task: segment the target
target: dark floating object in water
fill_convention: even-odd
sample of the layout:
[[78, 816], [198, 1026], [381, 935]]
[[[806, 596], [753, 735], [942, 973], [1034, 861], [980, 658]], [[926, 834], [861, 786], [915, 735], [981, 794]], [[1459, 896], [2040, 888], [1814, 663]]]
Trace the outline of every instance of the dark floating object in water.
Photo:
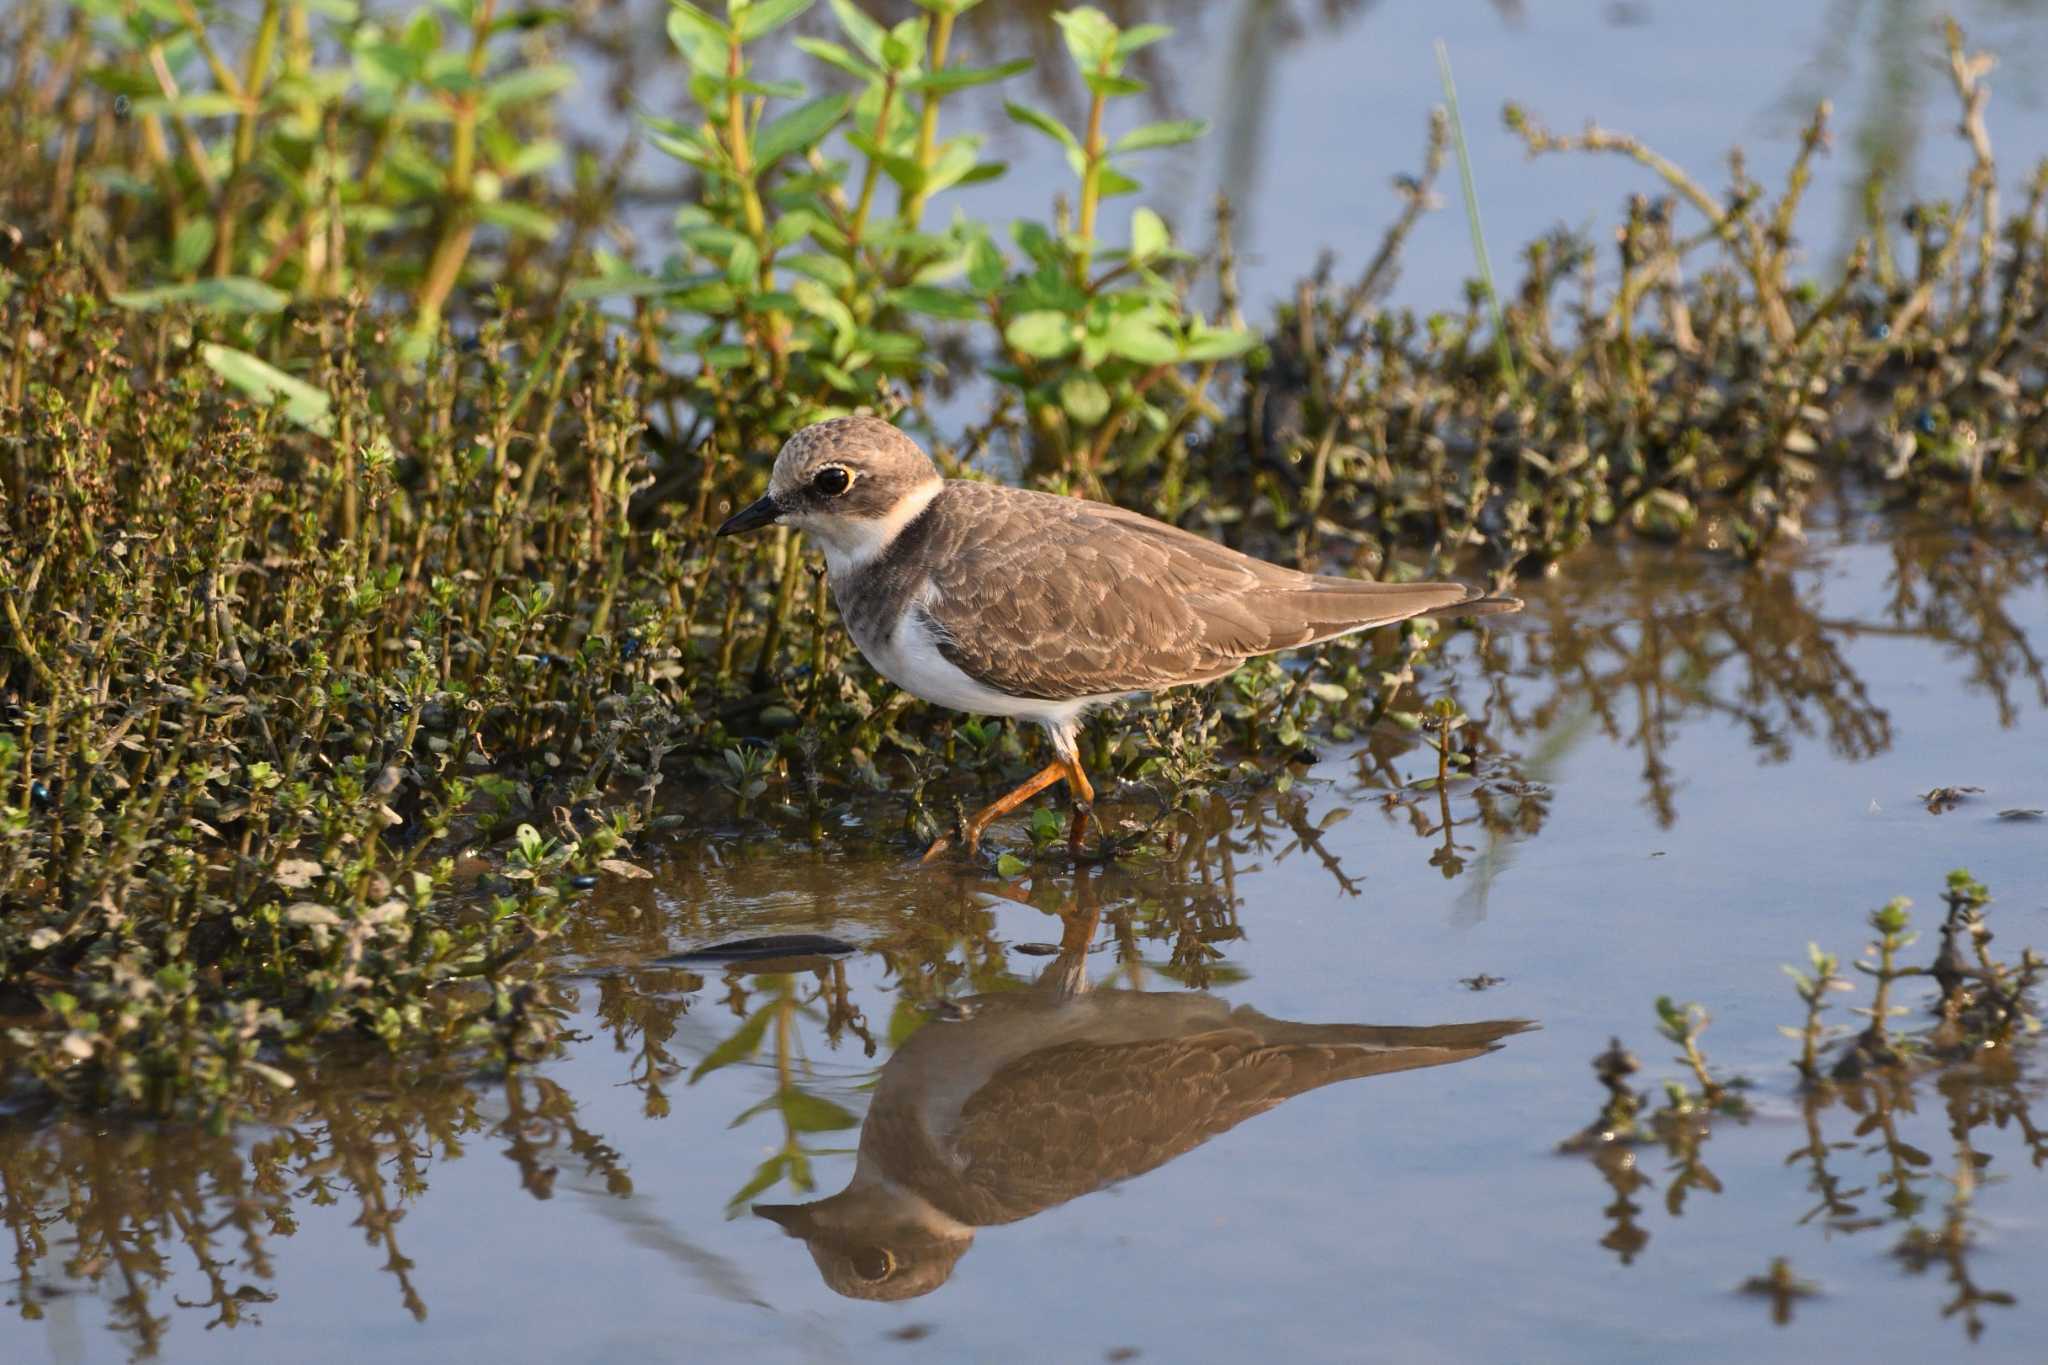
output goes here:
[[2013, 808], [1998, 812], [1997, 818], [2002, 821], [2039, 821], [2048, 818], [2048, 812], [2038, 808]]
[[596, 887], [599, 881], [598, 875], [593, 874], [580, 874], [570, 878], [570, 886], [577, 890], [587, 890]]
[[733, 940], [655, 959], [654, 965], [673, 966], [729, 962], [751, 962], [763, 960], [824, 955], [837, 956], [857, 951], [856, 946], [829, 936], [814, 934], [784, 934]]
[[1052, 956], [1059, 954], [1060, 948], [1058, 944], [1035, 942], [1012, 944], [1012, 951], [1021, 954], [1033, 956]]
[[1953, 810], [1969, 796], [1983, 793], [1983, 788], [1974, 786], [1938, 786], [1918, 795], [1930, 813], [1939, 815]]

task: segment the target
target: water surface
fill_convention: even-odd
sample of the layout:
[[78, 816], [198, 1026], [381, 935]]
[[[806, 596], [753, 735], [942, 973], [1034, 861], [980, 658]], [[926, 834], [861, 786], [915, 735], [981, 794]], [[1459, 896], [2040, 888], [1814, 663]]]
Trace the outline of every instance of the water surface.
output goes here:
[[[1965, 864], [1992, 887], [2001, 950], [2048, 942], [2048, 823], [1999, 814], [2048, 806], [2041, 549], [1940, 532], [1883, 538], [1884, 522], [1823, 512], [1807, 549], [1751, 571], [1664, 551], [1589, 555], [1528, 591], [1528, 612], [1453, 645], [1448, 674], [1482, 738], [1476, 777], [1440, 794], [1413, 784], [1435, 761], [1406, 731], [1331, 749], [1285, 784], [1226, 790], [1172, 856], [1079, 870], [1051, 861], [1016, 879], [911, 861], [885, 799], [810, 845], [712, 803], [695, 831], [640, 850], [653, 880], [604, 888], [567, 947], [575, 1043], [521, 1076], [470, 1084], [369, 1074], [311, 1088], [274, 1122], [222, 1136], [69, 1120], [0, 1137], [0, 1204], [18, 1250], [0, 1356], [12, 1360], [844, 1359], [1125, 1359], [1530, 1360], [1908, 1358], [2036, 1359], [2048, 1322], [2048, 1114], [2034, 1057], [1801, 1103], [1779, 1027], [1799, 1014], [1779, 969], [1814, 939], [1852, 957], [1869, 908], [1905, 892], [1930, 930], [1944, 873]], [[1645, 1089], [1681, 1074], [1651, 1030], [1658, 993], [1707, 1003], [1713, 1062], [1754, 1080], [1749, 1121], [1720, 1120], [1689, 1155], [1652, 1145], [1617, 1163], [1557, 1154], [1602, 1098], [1588, 1062], [1617, 1034], [1641, 1056]], [[676, 957], [739, 938], [828, 935], [851, 950], [729, 962]], [[1737, 1292], [1780, 1255], [1820, 1290], [1775, 1324], [1771, 1300]], [[1917, 797], [1938, 784], [1983, 789], [1939, 816]], [[930, 1115], [966, 1133], [934, 1164]], [[1106, 793], [1110, 815], [1151, 809], [1145, 791]], [[846, 1197], [864, 1142], [872, 1184]]]

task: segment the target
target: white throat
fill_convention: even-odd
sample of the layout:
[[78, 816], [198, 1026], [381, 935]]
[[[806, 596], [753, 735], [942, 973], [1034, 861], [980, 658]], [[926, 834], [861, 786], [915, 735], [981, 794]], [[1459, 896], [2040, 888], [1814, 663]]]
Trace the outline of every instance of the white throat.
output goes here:
[[909, 492], [883, 517], [858, 519], [816, 514], [797, 522], [801, 529], [815, 537], [825, 558], [829, 577], [836, 580], [867, 565], [884, 552], [910, 523], [923, 513], [944, 487], [944, 479], [936, 476]]

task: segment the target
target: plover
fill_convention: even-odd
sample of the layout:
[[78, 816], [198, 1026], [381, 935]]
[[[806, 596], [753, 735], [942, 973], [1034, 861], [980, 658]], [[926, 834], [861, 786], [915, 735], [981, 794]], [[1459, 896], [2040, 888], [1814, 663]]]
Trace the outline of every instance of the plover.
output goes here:
[[1535, 1026], [1527, 1020], [1502, 1020], [1419, 1027], [1299, 1023], [1270, 1017], [1204, 993], [1088, 990], [1084, 965], [1096, 918], [1080, 911], [1068, 918], [1061, 954], [1031, 989], [998, 992], [961, 1001], [958, 1021], [935, 1020], [918, 1029], [883, 1067], [861, 1130], [854, 1171], [845, 1190], [808, 1204], [754, 1204], [752, 1211], [805, 1241], [826, 1284], [844, 1297], [899, 1301], [928, 1293], [945, 1283], [981, 1227], [1014, 1222], [1154, 1169], [1291, 1098], [1334, 1083], [1465, 1061], [1498, 1050], [1506, 1038]]
[[[766, 494], [722, 523], [720, 537], [783, 522], [810, 534], [822, 550], [835, 603], [861, 653], [884, 677], [923, 700], [962, 711], [1033, 721], [1045, 730], [1055, 759], [1038, 773], [967, 820], [962, 833], [971, 852], [991, 823], [1062, 779], [1075, 799], [1071, 840], [1078, 845], [1094, 793], [1077, 755], [1078, 725], [1088, 709], [1122, 697], [1224, 678], [1247, 659], [1429, 614], [1477, 615], [1519, 610], [1515, 597], [1485, 595], [1457, 582], [1381, 583], [1306, 573], [1261, 561], [1184, 530], [1112, 505], [980, 482], [944, 479], [921, 447], [892, 425], [870, 416], [849, 416], [821, 422], [795, 432], [777, 455]], [[949, 845], [943, 835], [925, 853], [928, 860]]]

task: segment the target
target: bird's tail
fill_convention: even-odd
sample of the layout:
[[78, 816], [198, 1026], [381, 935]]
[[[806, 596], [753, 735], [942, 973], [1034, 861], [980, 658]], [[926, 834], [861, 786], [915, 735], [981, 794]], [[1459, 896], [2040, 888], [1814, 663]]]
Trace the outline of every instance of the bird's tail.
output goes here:
[[1261, 602], [1271, 636], [1268, 648], [1284, 648], [1320, 642], [1420, 616], [1456, 617], [1501, 614], [1520, 610], [1523, 602], [1509, 595], [1491, 595], [1458, 581], [1386, 583], [1329, 576], [1312, 576], [1295, 586], [1270, 595]]
[[1453, 616], [1478, 616], [1513, 613], [1521, 611], [1524, 605], [1521, 599], [1507, 594], [1476, 595], [1439, 609], [1437, 614]]
[[1484, 1048], [1508, 1036], [1538, 1028], [1534, 1021], [1519, 1019], [1495, 1020], [1432, 1026], [1385, 1026], [1342, 1024], [1309, 1024], [1271, 1018], [1243, 1007], [1233, 1014], [1256, 1022], [1255, 1026], [1266, 1043], [1337, 1045], [1377, 1048], [1438, 1048], [1455, 1049]]
[[1254, 1026], [1263, 1038], [1262, 1054], [1284, 1059], [1291, 1078], [1280, 1087], [1286, 1093], [1299, 1093], [1338, 1081], [1451, 1064], [1498, 1050], [1504, 1038], [1537, 1027], [1531, 1020], [1504, 1020], [1426, 1027], [1410, 1027], [1299, 1023], [1272, 1019], [1245, 1008], [1233, 1013]]

